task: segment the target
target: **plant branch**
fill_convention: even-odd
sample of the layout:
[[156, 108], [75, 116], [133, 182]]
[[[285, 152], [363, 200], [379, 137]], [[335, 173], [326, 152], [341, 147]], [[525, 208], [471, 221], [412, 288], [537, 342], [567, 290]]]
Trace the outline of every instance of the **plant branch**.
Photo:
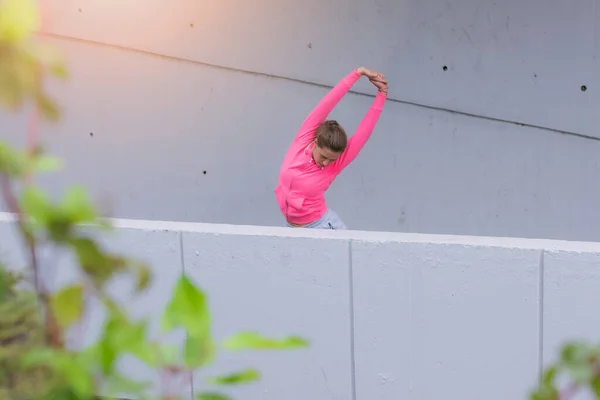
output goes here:
[[47, 344], [56, 347], [63, 347], [62, 333], [55, 318], [49, 306], [49, 297], [46, 289], [40, 277], [39, 265], [37, 255], [36, 241], [34, 235], [27, 229], [25, 221], [25, 216], [20, 207], [17, 199], [13, 192], [10, 180], [7, 174], [0, 172], [0, 191], [5, 202], [10, 212], [16, 215], [18, 227], [22, 238], [26, 245], [29, 261], [33, 271], [35, 291], [40, 305], [45, 316], [45, 339]]
[[33, 269], [35, 288], [39, 298], [43, 291], [44, 292], [40, 281], [38, 264], [35, 239], [28, 231], [25, 224], [25, 216], [21, 210], [16, 197], [13, 193], [10, 180], [7, 174], [3, 173], [0, 173], [0, 191], [4, 201], [9, 210], [12, 214], [16, 215], [18, 227], [21, 234], [22, 238], [26, 245], [27, 249], [27, 253], [32, 270]]
[[[34, 155], [37, 150], [38, 142], [38, 129], [40, 117], [40, 110], [38, 106], [35, 106], [29, 119], [27, 131], [27, 150], [30, 157], [34, 156]], [[33, 183], [33, 173], [27, 173], [23, 179], [27, 185]], [[41, 86], [41, 80], [38, 73], [36, 79]]]

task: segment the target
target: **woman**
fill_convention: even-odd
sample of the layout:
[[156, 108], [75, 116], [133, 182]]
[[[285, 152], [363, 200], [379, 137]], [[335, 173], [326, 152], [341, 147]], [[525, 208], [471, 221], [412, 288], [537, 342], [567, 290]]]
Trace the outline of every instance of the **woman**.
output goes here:
[[[388, 83], [382, 74], [371, 71], [363, 66], [354, 70], [340, 81], [319, 103], [306, 118], [285, 156], [281, 167], [278, 184], [274, 192], [281, 211], [286, 219], [289, 226], [318, 229], [346, 229], [345, 225], [336, 213], [327, 207], [324, 194], [334, 180], [357, 156], [369, 138], [377, 122], [387, 98]], [[327, 116], [361, 76], [366, 76], [379, 90], [371, 107], [352, 137], [348, 139], [344, 130], [335, 120], [326, 120]]]

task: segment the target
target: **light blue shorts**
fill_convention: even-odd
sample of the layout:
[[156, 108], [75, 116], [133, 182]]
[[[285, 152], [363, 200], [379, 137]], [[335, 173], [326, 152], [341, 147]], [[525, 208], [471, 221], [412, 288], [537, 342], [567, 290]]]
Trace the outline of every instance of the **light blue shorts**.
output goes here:
[[[343, 230], [348, 229], [344, 223], [338, 215], [332, 209], [328, 209], [324, 215], [319, 219], [311, 223], [301, 227], [301, 228], [314, 229], [324, 229], [339, 230]], [[290, 225], [286, 220], [286, 224], [290, 227], [297, 227]]]

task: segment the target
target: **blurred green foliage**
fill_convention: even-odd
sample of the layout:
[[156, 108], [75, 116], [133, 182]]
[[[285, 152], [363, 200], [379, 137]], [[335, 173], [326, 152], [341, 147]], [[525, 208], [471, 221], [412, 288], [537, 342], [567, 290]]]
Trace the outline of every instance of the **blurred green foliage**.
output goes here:
[[[122, 306], [107, 294], [107, 285], [117, 275], [128, 275], [134, 278], [138, 294], [146, 290], [152, 280], [149, 267], [142, 262], [104, 249], [94, 237], [93, 228], [111, 229], [110, 223], [100, 218], [84, 187], [70, 187], [58, 201], [52, 201], [40, 187], [29, 184], [26, 178], [32, 174], [58, 171], [62, 166], [62, 160], [45, 155], [38, 143], [31, 142], [29, 148], [20, 150], [0, 141], [0, 191], [6, 204], [17, 217], [17, 224], [29, 265], [25, 273], [19, 276], [6, 266], [0, 265], [0, 400], [91, 400], [100, 394], [115, 397], [125, 394], [139, 398], [175, 400], [180, 393], [157, 393], [150, 382], [136, 381], [120, 373], [116, 365], [126, 354], [135, 357], [154, 369], [164, 372], [165, 379], [175, 381], [213, 362], [220, 347], [235, 351], [252, 349], [273, 350], [304, 348], [309, 344], [299, 336], [280, 339], [265, 338], [255, 332], [241, 332], [218, 345], [212, 335], [210, 310], [206, 294], [185, 275], [180, 276], [173, 290], [171, 299], [162, 312], [161, 326], [164, 333], [183, 328], [186, 339], [181, 348], [160, 343], [149, 336], [149, 320], [133, 320]], [[50, 77], [67, 78], [67, 69], [60, 53], [42, 43], [36, 34], [40, 18], [35, 0], [0, 0], [0, 104], [9, 110], [19, 111], [31, 102], [47, 121], [60, 121], [60, 109], [44, 89], [44, 80]], [[37, 252], [41, 243], [72, 252], [83, 279], [51, 293], [38, 278], [40, 269], [46, 268], [38, 261]], [[87, 347], [72, 349], [65, 347], [65, 334], [86, 317], [86, 304], [93, 298], [99, 300], [107, 314], [99, 340]], [[260, 380], [260, 373], [253, 368], [210, 378], [206, 385], [227, 386]], [[197, 393], [197, 400], [228, 400], [225, 394], [215, 392]], [[18, 195], [13, 189], [17, 183], [23, 188]]]

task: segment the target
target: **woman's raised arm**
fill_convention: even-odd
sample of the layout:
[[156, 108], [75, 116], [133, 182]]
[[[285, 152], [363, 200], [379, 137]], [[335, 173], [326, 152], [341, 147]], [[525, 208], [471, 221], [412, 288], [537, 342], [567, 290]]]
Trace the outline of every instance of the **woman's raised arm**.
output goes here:
[[295, 139], [295, 140], [308, 143], [313, 140], [314, 133], [317, 128], [327, 117], [339, 102], [358, 80], [363, 75], [367, 75], [370, 71], [364, 67], [360, 67], [355, 69], [334, 86], [313, 109], [305, 119]]

